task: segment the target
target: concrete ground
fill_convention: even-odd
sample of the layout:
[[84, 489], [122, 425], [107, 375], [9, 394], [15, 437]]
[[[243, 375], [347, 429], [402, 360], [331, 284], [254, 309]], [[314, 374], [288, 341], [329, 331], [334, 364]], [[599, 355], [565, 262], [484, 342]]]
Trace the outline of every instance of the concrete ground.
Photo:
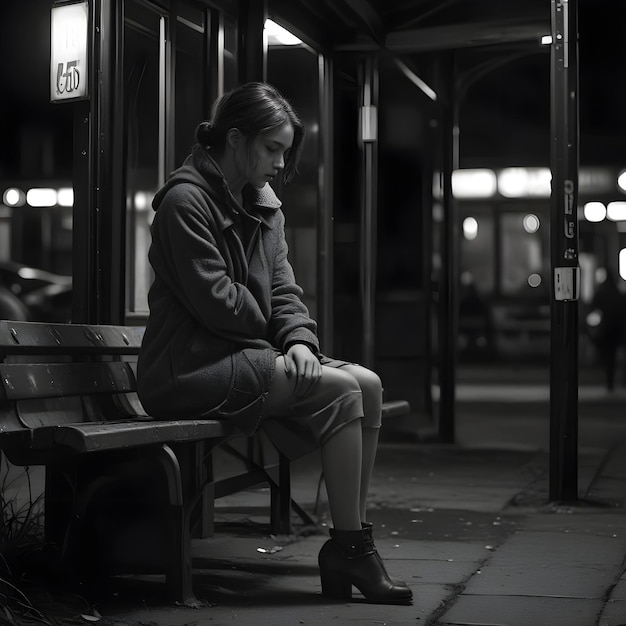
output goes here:
[[626, 393], [622, 388], [608, 395], [597, 382], [582, 382], [579, 394], [579, 499], [570, 503], [548, 502], [549, 456], [549, 395], [545, 375], [506, 377], [495, 371], [492, 376], [461, 376], [457, 391], [456, 441], [452, 444], [434, 443], [428, 434], [437, 427], [422, 416], [397, 419], [385, 426], [371, 492], [370, 520], [375, 524], [375, 540], [392, 576], [404, 579], [414, 591], [414, 603], [409, 606], [368, 605], [356, 591], [351, 602], [332, 602], [322, 597], [316, 556], [326, 536], [327, 512], [323, 485], [318, 492], [320, 469], [315, 455], [301, 460], [293, 468], [293, 497], [317, 520], [317, 527], [306, 526], [294, 515], [294, 535], [270, 536], [266, 528], [268, 492], [260, 488], [219, 500], [215, 538], [194, 541], [194, 586], [197, 597], [205, 603], [199, 609], [177, 606], [164, 601], [162, 578], [119, 579], [95, 606], [85, 599], [49, 597], [47, 608], [67, 624], [96, 622], [108, 626], [185, 626], [339, 624], [454, 626], [626, 626]]

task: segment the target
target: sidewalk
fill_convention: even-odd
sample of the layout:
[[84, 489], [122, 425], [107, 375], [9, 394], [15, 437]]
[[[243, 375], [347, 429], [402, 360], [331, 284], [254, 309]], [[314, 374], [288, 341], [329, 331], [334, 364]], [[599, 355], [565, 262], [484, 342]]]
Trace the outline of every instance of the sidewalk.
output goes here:
[[96, 607], [102, 618], [99, 623], [108, 626], [212, 626], [352, 624], [447, 626], [626, 626], [626, 431], [625, 400], [620, 393], [608, 396], [598, 389], [583, 389], [579, 410], [580, 432], [579, 502], [572, 504], [548, 504], [548, 409], [543, 388], [515, 388], [503, 396], [473, 384], [458, 389], [457, 441], [454, 445], [422, 441], [415, 421], [389, 424], [381, 445], [371, 492], [370, 520], [375, 524], [376, 543], [392, 576], [404, 579], [415, 593], [412, 606], [367, 605], [356, 592], [351, 602], [329, 602], [321, 594], [316, 556], [326, 536], [323, 526], [327, 520], [325, 493], [316, 498], [320, 473], [317, 457], [306, 457], [293, 466], [293, 496], [309, 513], [318, 515], [322, 533], [305, 527], [294, 517], [296, 533], [288, 537], [270, 537], [266, 530], [268, 493], [260, 489], [219, 500], [216, 538], [194, 541], [194, 584], [197, 596], [208, 604], [198, 609], [168, 605], [161, 599], [161, 580], [120, 581], [115, 593]]

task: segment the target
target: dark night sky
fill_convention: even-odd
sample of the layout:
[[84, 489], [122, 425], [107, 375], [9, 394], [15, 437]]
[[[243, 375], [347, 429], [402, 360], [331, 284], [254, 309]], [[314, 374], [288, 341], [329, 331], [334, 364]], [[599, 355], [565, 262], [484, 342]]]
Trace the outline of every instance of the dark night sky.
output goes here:
[[[48, 135], [48, 150], [52, 144], [55, 175], [63, 177], [71, 176], [73, 106], [67, 103], [50, 104], [48, 91], [49, 55], [49, 14], [51, 3], [47, 0], [20, 0], [20, 2], [3, 2], [0, 12], [0, 56], [3, 60], [3, 78], [0, 102], [0, 176], [6, 179], [18, 176], [25, 163], [30, 168], [26, 175], [36, 177], [46, 173], [34, 171], [38, 160], [24, 157], [27, 152], [41, 149], [36, 138], [40, 132]], [[609, 161], [620, 157], [626, 144], [626, 52], [626, 0], [579, 0], [581, 163]], [[541, 161], [547, 159], [549, 123], [549, 53], [511, 64], [481, 81], [480, 86], [470, 90], [462, 114], [462, 137], [471, 152], [479, 158], [489, 158], [490, 153], [519, 155], [515, 161], [536, 153]], [[34, 130], [25, 140], [21, 128], [26, 124]]]

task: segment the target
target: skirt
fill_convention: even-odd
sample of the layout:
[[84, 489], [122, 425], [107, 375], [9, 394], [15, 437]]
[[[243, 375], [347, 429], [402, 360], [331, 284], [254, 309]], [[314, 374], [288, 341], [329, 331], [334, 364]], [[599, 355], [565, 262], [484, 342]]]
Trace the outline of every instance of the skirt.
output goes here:
[[[327, 389], [322, 385], [317, 385], [305, 396], [294, 401], [277, 416], [266, 416], [259, 426], [268, 436], [274, 445], [291, 461], [317, 450], [339, 430], [352, 421], [363, 417], [362, 393], [350, 389], [338, 394], [336, 388]], [[339, 368], [349, 364], [347, 362], [322, 356], [320, 360], [323, 366]]]

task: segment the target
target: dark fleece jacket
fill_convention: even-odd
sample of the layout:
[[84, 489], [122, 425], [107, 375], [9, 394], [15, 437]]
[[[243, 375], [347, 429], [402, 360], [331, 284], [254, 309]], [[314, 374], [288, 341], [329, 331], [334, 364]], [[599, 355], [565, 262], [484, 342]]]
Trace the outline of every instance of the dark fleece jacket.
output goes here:
[[235, 201], [221, 172], [207, 150], [196, 145], [192, 153], [156, 195], [153, 204], [155, 210], [149, 259], [155, 275], [148, 297], [150, 314], [138, 361], [138, 392], [146, 411], [158, 418], [225, 417], [232, 420], [246, 433], [253, 433], [258, 426], [263, 399], [272, 381], [276, 356], [294, 342], [304, 342], [319, 351], [315, 324], [301, 300], [302, 290], [295, 282], [293, 270], [288, 261], [281, 204], [269, 185], [260, 190], [244, 188], [244, 212]]

